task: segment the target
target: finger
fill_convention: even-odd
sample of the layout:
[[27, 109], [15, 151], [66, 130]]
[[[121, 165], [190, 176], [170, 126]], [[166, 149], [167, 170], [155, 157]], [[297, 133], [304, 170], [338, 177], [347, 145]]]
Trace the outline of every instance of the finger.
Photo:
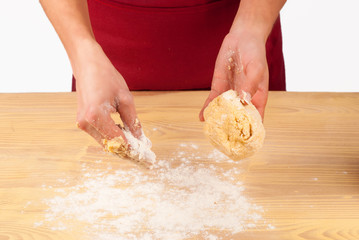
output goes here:
[[[239, 94], [241, 98], [248, 102], [248, 99], [250, 102], [250, 96], [253, 96], [251, 101], [258, 111], [263, 119], [264, 117], [265, 108], [268, 96], [268, 69], [266, 64], [262, 64], [257, 62], [250, 62], [245, 68], [243, 73], [239, 74], [235, 82], [235, 89]], [[245, 97], [249, 98], [246, 100]]]
[[105, 110], [101, 108], [102, 109], [88, 111], [86, 114], [85, 118], [86, 122], [90, 125], [101, 135], [102, 139], [112, 139], [116, 137], [120, 137], [121, 136], [127, 143], [127, 140], [120, 128], [116, 125], [114, 121], [111, 117], [110, 112]]
[[127, 92], [120, 93], [118, 98], [117, 101], [117, 111], [118, 111], [123, 122], [125, 126], [127, 126], [132, 134], [137, 138], [139, 138], [142, 134], [142, 130], [141, 125], [137, 117], [137, 115], [136, 111], [133, 97], [130, 92], [126, 91]]
[[78, 121], [77, 123], [77, 127], [82, 130], [89, 134], [91, 136], [101, 145], [103, 145], [102, 139], [103, 139], [102, 135], [94, 128], [89, 124], [85, 121]]
[[264, 72], [265, 74], [265, 69], [262, 65], [262, 64], [255, 62], [251, 62], [243, 69], [245, 70], [241, 72], [235, 76], [235, 89], [239, 94], [242, 98], [243, 96], [243, 92], [251, 94], [249, 95], [253, 97], [256, 93], [258, 89], [259, 84], [263, 78]]
[[256, 93], [253, 97], [252, 101], [253, 105], [257, 108], [262, 117], [262, 119], [264, 119], [264, 115], [265, 109], [267, 102], [268, 97], [269, 79], [269, 74], [268, 70], [266, 71], [265, 72], [263, 78], [260, 83], [258, 89]]
[[217, 96], [230, 89], [233, 78], [232, 67], [233, 58], [232, 58], [221, 49], [219, 53], [216, 61], [215, 68], [212, 81], [211, 90], [199, 114], [199, 118], [201, 122], [205, 120], [203, 114], [204, 110], [213, 99], [217, 97]]
[[199, 114], [199, 117], [200, 121], [204, 121], [205, 120], [203, 114], [203, 113], [205, 109], [212, 100], [224, 92], [230, 89], [230, 85], [228, 81], [227, 82], [228, 76], [224, 74], [227, 74], [225, 73], [221, 73], [217, 75], [214, 75], [214, 77], [212, 81], [212, 85], [211, 90]]
[[256, 107], [262, 118], [262, 121], [264, 118], [265, 109], [266, 105], [268, 96], [268, 90], [265, 90], [259, 89], [254, 96], [252, 100], [253, 105]]

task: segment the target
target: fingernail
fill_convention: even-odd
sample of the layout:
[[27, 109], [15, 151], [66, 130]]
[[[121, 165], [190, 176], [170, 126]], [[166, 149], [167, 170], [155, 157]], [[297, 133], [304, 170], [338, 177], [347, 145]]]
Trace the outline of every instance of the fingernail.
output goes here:
[[134, 123], [132, 127], [133, 131], [133, 133], [137, 138], [141, 136], [142, 134], [141, 125], [139, 120], [137, 119], [139, 118], [136, 118]]

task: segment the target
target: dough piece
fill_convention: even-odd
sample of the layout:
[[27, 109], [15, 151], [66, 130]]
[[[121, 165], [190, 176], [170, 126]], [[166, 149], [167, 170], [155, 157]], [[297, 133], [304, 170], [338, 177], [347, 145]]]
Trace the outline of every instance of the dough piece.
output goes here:
[[114, 138], [110, 140], [104, 139], [103, 142], [105, 150], [112, 153], [116, 154], [123, 158], [129, 158], [136, 161], [144, 164], [148, 166], [152, 166], [156, 161], [156, 157], [155, 153], [151, 150], [152, 144], [150, 140], [145, 136], [143, 131], [139, 139], [135, 138], [132, 134], [127, 127], [122, 130], [128, 142], [128, 145], [125, 141], [121, 136]]
[[234, 160], [239, 160], [251, 156], [262, 147], [265, 135], [264, 127], [262, 123], [262, 119], [259, 113], [252, 103], [243, 104], [237, 93], [233, 90], [229, 90], [211, 101], [204, 111], [204, 116], [205, 120], [204, 131], [209, 138], [212, 144], [222, 152]]
[[103, 141], [104, 147], [106, 151], [117, 154], [118, 155], [123, 158], [128, 157], [129, 157], [128, 145], [121, 136], [109, 140], [105, 139], [103, 139]]

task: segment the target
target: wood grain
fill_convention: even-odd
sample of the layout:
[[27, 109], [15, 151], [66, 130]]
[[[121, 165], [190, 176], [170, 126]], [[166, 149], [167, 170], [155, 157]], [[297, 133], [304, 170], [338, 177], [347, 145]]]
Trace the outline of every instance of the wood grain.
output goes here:
[[[260, 223], [255, 229], [250, 229], [235, 235], [233, 239], [291, 239], [295, 240], [310, 239], [322, 239], [359, 240], [359, 93], [306, 93], [270, 92], [264, 124], [267, 134], [264, 147], [260, 152], [248, 160], [247, 171], [243, 180], [246, 190], [246, 195], [256, 204], [262, 206], [265, 211], [265, 220], [276, 227], [270, 230]], [[58, 179], [70, 176], [73, 180], [80, 176], [81, 164], [90, 164], [99, 159], [105, 159], [107, 164], [124, 169], [131, 167], [133, 163], [119, 159], [102, 151], [95, 141], [75, 127], [76, 103], [75, 93], [40, 94], [0, 94], [0, 240], [31, 239], [83, 239], [81, 232], [69, 232], [34, 226], [35, 222], [43, 218], [45, 207], [41, 202], [43, 198], [54, 196], [54, 192], [42, 191], [44, 184], [50, 186], [57, 183]], [[198, 121], [198, 113], [208, 93], [204, 91], [196, 92], [134, 92], [138, 114], [146, 133], [150, 137], [159, 158], [166, 158], [180, 142], [192, 142], [201, 147], [198, 151], [208, 150], [212, 148], [202, 132], [202, 123]], [[203, 159], [204, 164], [210, 163], [210, 159]], [[226, 167], [231, 168], [229, 162]]]

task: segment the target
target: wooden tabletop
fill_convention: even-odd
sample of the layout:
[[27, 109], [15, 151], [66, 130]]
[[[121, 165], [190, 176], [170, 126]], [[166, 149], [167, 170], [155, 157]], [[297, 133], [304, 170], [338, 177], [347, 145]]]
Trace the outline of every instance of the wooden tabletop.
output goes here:
[[[359, 240], [359, 93], [308, 93], [270, 92], [265, 118], [266, 138], [264, 146], [258, 154], [246, 160], [244, 175], [239, 179], [245, 188], [243, 194], [249, 202], [263, 208], [261, 214], [266, 224], [258, 224], [231, 235], [222, 233], [220, 229], [214, 229], [213, 238], [234, 239], [338, 239]], [[56, 227], [56, 220], [43, 225], [49, 206], [42, 200], [55, 198], [60, 192], [70, 191], [68, 185], [76, 185], [80, 180], [84, 165], [96, 164], [97, 169], [107, 168], [127, 170], [138, 166], [131, 162], [103, 152], [100, 146], [90, 137], [76, 128], [76, 93], [40, 93], [38, 94], [0, 94], [0, 240], [19, 239], [91, 239], [83, 230]], [[169, 157], [181, 143], [194, 143], [195, 149], [186, 149], [185, 155], [196, 154], [200, 156], [202, 152], [213, 149], [203, 133], [203, 124], [198, 121], [198, 113], [208, 93], [204, 91], [194, 92], [134, 92], [139, 117], [146, 133], [153, 143], [153, 148], [159, 159], [171, 161]], [[204, 167], [212, 165], [228, 169], [239, 165], [230, 161], [220, 162], [201, 156], [192, 162], [201, 162]], [[58, 179], [73, 179], [64, 186]], [[192, 235], [189, 239], [203, 239], [200, 235]], [[51, 191], [52, 185], [58, 191]]]

